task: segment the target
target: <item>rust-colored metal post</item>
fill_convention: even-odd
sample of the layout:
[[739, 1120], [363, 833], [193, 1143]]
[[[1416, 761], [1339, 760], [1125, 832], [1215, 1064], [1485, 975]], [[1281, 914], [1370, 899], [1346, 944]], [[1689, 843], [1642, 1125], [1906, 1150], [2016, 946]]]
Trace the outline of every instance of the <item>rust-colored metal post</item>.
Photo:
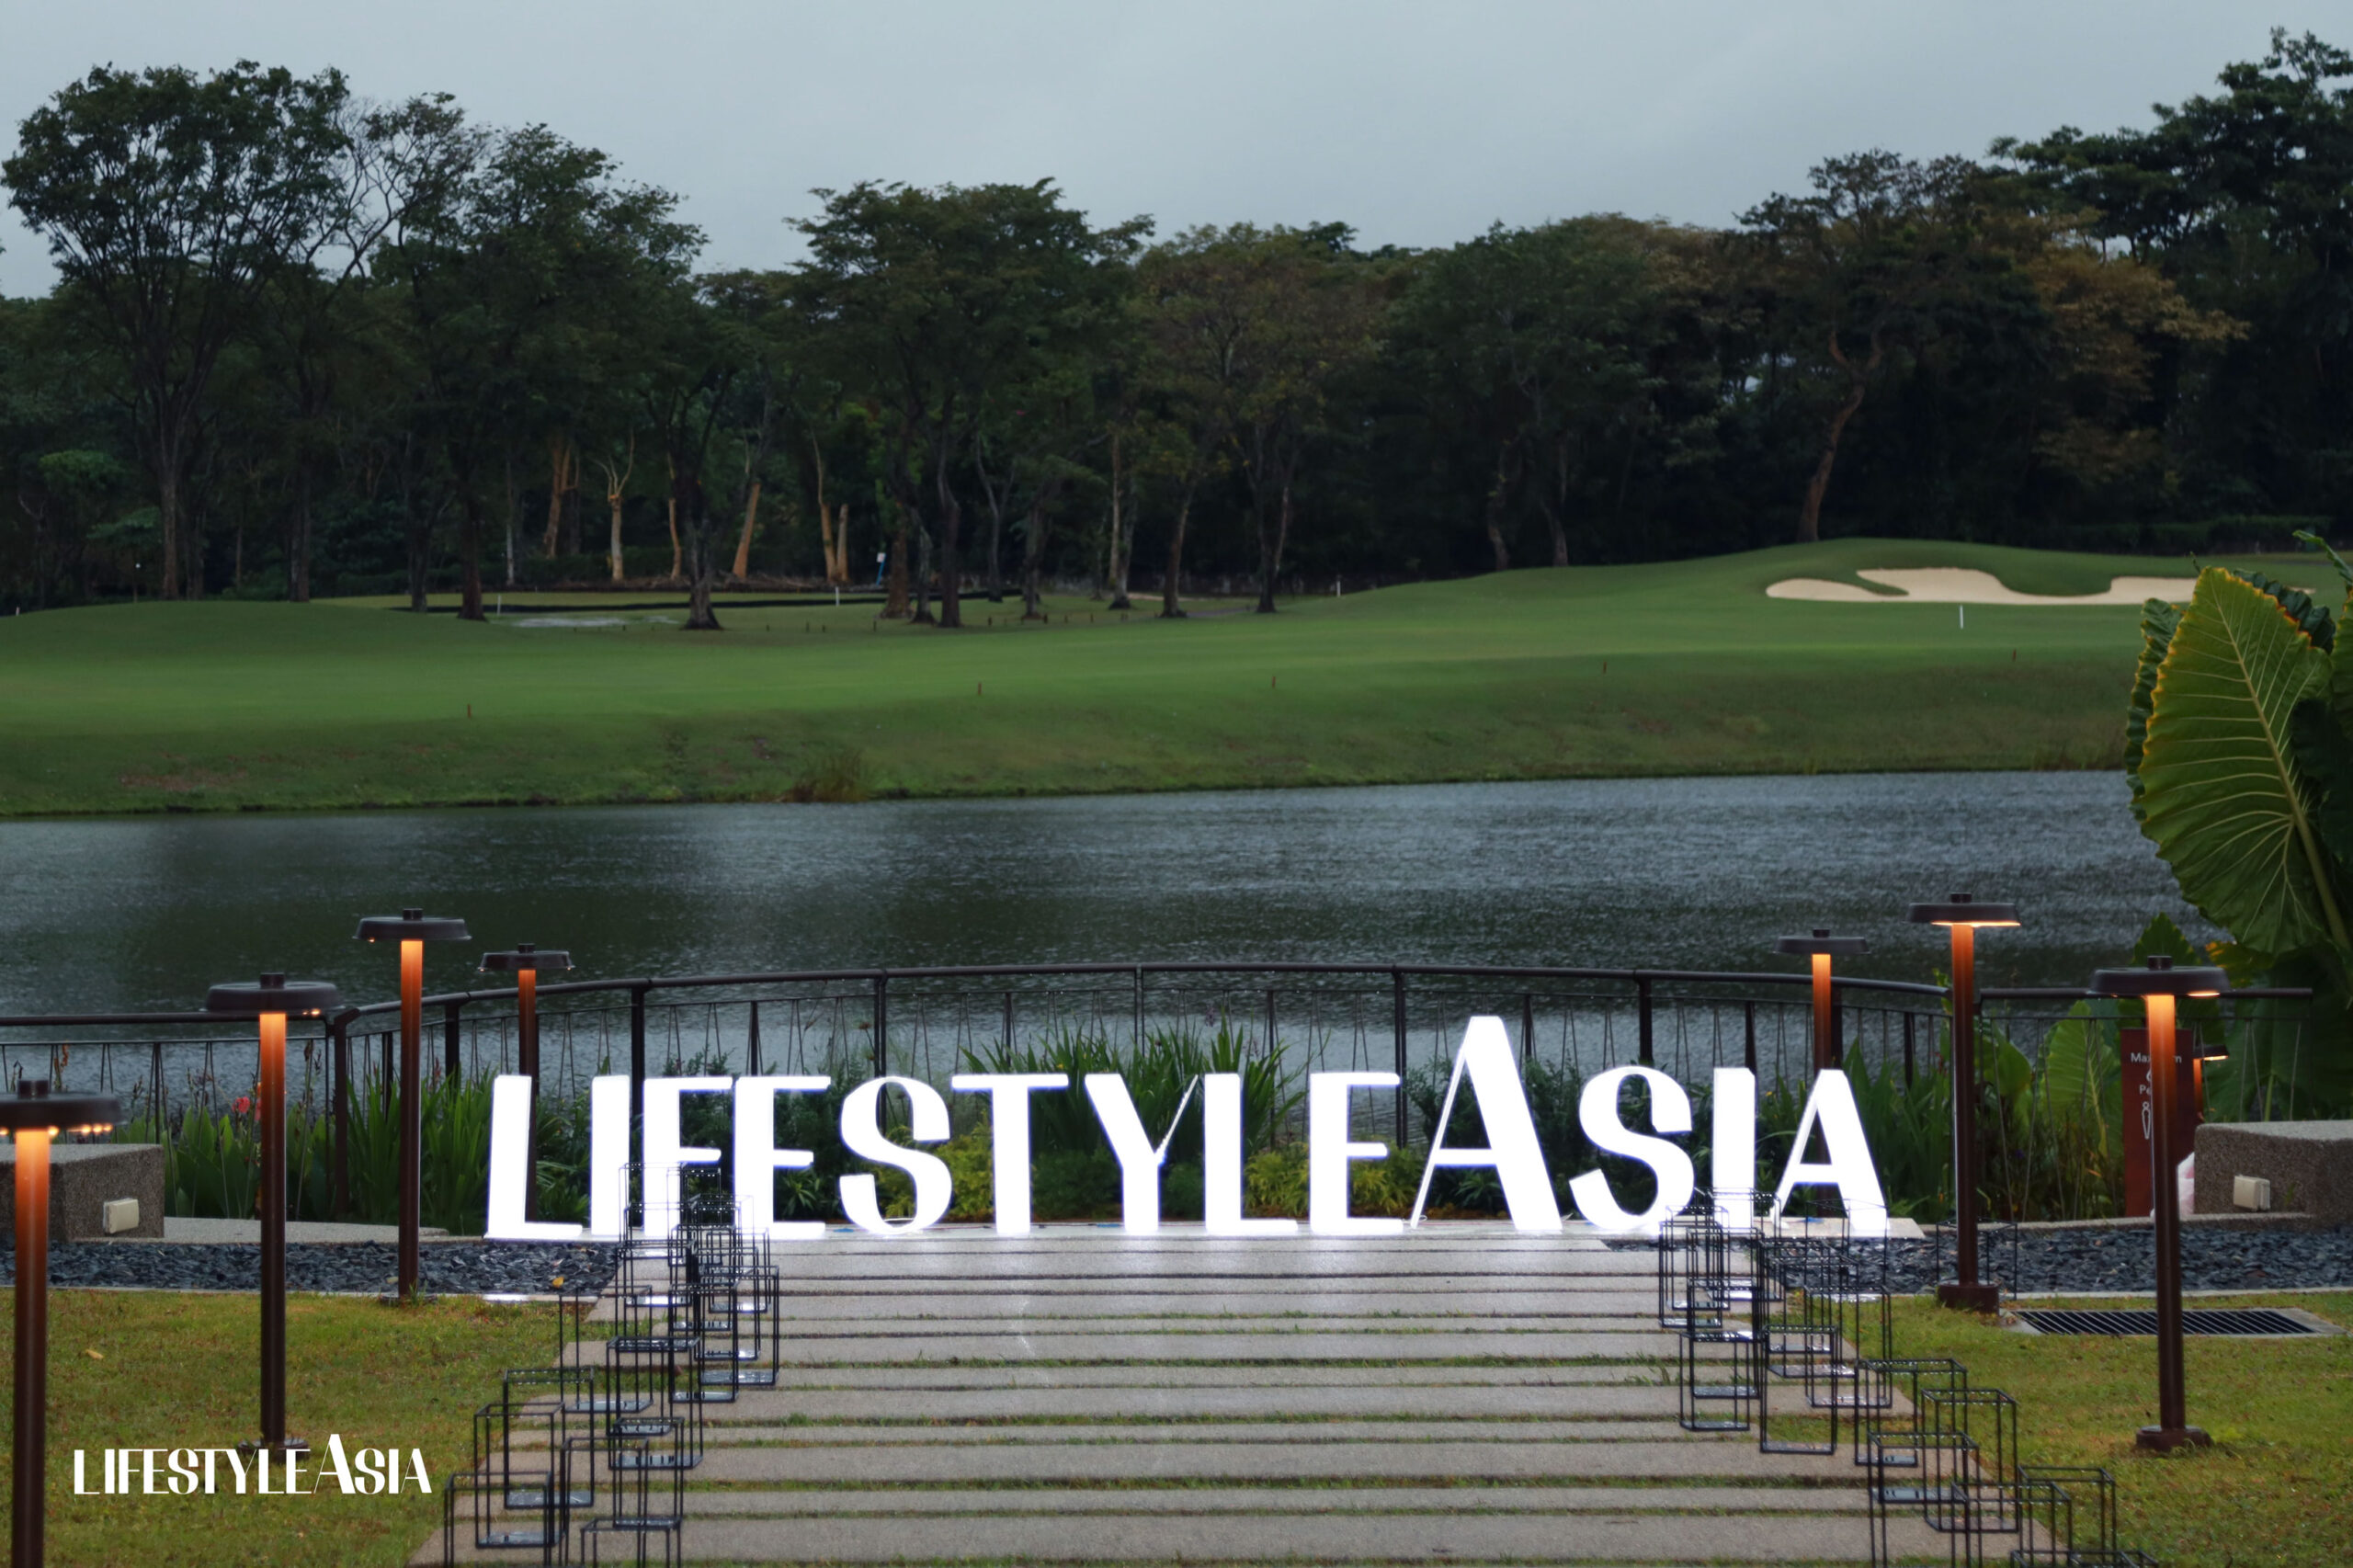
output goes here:
[[15, 1131], [14, 1233], [16, 1255], [12, 1495], [12, 1568], [40, 1568], [44, 1559], [47, 1332], [47, 1279], [51, 1134], [46, 1129], [20, 1128]]
[[2175, 1147], [2174, 1124], [2177, 1094], [2176, 996], [2158, 993], [2144, 997], [2154, 1115], [2152, 1141], [2154, 1165], [2152, 1195], [2155, 1253], [2159, 1424], [2140, 1429], [2135, 1439], [2140, 1447], [2162, 1450], [2209, 1442], [2206, 1433], [2187, 1424], [2182, 1305], [2180, 1219], [2176, 1168], [2181, 1154]]
[[540, 1079], [540, 1043], [536, 1006], [536, 970], [525, 969], [517, 971], [517, 1037], [518, 1072], [531, 1079], [533, 1096], [537, 1094]]
[[308, 1448], [300, 1441], [290, 1443], [286, 1435], [286, 1238], [287, 1179], [285, 1064], [287, 1019], [284, 1013], [262, 1013], [258, 1018], [260, 1073], [258, 1118], [261, 1171], [260, 1256], [260, 1449], [272, 1451]]
[[1939, 1285], [1938, 1299], [1943, 1305], [1986, 1313], [1999, 1310], [1999, 1288], [1980, 1283], [1977, 1200], [1977, 1072], [1974, 1062], [1976, 1000], [1973, 972], [1974, 926], [1956, 921], [1949, 926], [1951, 961], [1951, 1050], [1949, 1066], [1953, 1163], [1956, 1282]]
[[397, 1297], [405, 1303], [417, 1296], [420, 1277], [421, 1179], [421, 1083], [423, 955], [422, 939], [403, 938], [400, 943], [401, 1036], [399, 1063], [399, 1088]]
[[1831, 954], [1818, 951], [1811, 956], [1813, 1034], [1813, 1069], [1816, 1074], [1837, 1064], [1836, 1030], [1833, 992]]

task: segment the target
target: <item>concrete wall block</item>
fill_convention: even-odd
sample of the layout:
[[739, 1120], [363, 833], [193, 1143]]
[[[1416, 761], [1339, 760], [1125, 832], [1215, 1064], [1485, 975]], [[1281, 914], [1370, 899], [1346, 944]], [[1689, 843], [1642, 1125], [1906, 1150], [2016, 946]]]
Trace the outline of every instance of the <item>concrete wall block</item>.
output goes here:
[[2236, 1177], [2245, 1176], [2268, 1180], [2274, 1210], [2306, 1212], [2325, 1225], [2353, 1223], [2353, 1120], [2257, 1123], [2206, 1123], [2197, 1129], [2197, 1211], [2201, 1214], [2232, 1212]]
[[[52, 1243], [106, 1238], [102, 1207], [109, 1200], [126, 1198], [138, 1199], [141, 1221], [135, 1229], [120, 1233], [116, 1239], [133, 1237], [161, 1238], [165, 1233], [165, 1158], [161, 1145], [111, 1143], [58, 1143], [51, 1148], [50, 1227]], [[15, 1147], [13, 1142], [0, 1143], [0, 1233], [14, 1233]]]

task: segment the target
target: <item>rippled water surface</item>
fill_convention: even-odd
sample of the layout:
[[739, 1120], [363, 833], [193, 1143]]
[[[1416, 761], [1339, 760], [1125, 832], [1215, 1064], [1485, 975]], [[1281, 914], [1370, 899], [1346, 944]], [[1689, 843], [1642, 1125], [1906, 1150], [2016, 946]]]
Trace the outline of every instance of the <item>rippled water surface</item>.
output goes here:
[[470, 920], [478, 945], [429, 951], [428, 986], [463, 985], [482, 948], [528, 940], [572, 949], [584, 977], [847, 966], [1163, 959], [1365, 960], [1734, 969], [1785, 967], [1768, 949], [1775, 933], [1824, 924], [1872, 939], [1858, 971], [1925, 980], [1941, 948], [1938, 935], [1902, 923], [1904, 903], [1961, 888], [2021, 903], [2029, 927], [1984, 940], [1984, 983], [2067, 983], [2120, 955], [2153, 912], [2189, 918], [2170, 877], [2128, 814], [2124, 780], [2114, 774], [1918, 775], [1620, 780], [848, 806], [697, 806], [16, 823], [0, 824], [0, 1011], [194, 1007], [210, 983], [273, 969], [338, 982], [357, 1000], [390, 993], [392, 959], [350, 939], [355, 917], [418, 903]]

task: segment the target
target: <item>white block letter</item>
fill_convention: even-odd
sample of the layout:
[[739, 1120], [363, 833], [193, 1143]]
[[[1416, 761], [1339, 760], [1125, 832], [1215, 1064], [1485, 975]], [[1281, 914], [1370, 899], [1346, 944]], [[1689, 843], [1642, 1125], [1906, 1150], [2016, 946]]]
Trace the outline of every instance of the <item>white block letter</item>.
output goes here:
[[485, 1239], [495, 1240], [580, 1241], [585, 1229], [577, 1224], [526, 1221], [525, 1216], [531, 1160], [531, 1079], [526, 1074], [500, 1074], [494, 1079], [491, 1108], [490, 1155]]
[[782, 1092], [822, 1092], [830, 1086], [829, 1077], [814, 1075], [741, 1077], [734, 1082], [733, 1112], [733, 1175], [738, 1227], [748, 1236], [780, 1242], [821, 1239], [825, 1230], [823, 1221], [776, 1221], [774, 1171], [808, 1168], [814, 1161], [811, 1151], [777, 1149], [774, 1144], [776, 1094]]
[[1712, 1161], [1711, 1184], [1717, 1221], [1726, 1231], [1745, 1232], [1753, 1228], [1756, 1108], [1755, 1074], [1746, 1068], [1715, 1068], [1712, 1082]]
[[[1516, 1232], [1527, 1233], [1558, 1233], [1562, 1219], [1503, 1022], [1495, 1016], [1471, 1018], [1454, 1065], [1411, 1220], [1418, 1225], [1435, 1168], [1491, 1166], [1495, 1169]], [[1490, 1144], [1484, 1149], [1447, 1150], [1442, 1144], [1459, 1089], [1467, 1074]]]
[[[1167, 1143], [1155, 1147], [1145, 1131], [1121, 1075], [1115, 1074], [1089, 1074], [1083, 1084], [1122, 1173], [1122, 1227], [1129, 1234], [1148, 1235], [1159, 1232], [1160, 1176]], [[1184, 1106], [1180, 1101], [1177, 1116], [1181, 1120]]]
[[1235, 1237], [1292, 1234], [1297, 1231], [1297, 1221], [1288, 1218], [1244, 1219], [1244, 1079], [1241, 1074], [1209, 1074], [1201, 1077], [1204, 1104], [1204, 1233], [1210, 1236]]
[[[1889, 1233], [1887, 1208], [1848, 1080], [1841, 1069], [1824, 1069], [1818, 1074], [1798, 1125], [1790, 1160], [1776, 1192], [1771, 1216], [1778, 1222], [1795, 1185], [1828, 1185], [1837, 1188], [1852, 1235], [1881, 1238]], [[1830, 1156], [1826, 1164], [1805, 1164], [1804, 1154], [1818, 1120]]]
[[731, 1081], [724, 1077], [700, 1076], [682, 1078], [649, 1078], [644, 1082], [643, 1145], [644, 1235], [656, 1241], [674, 1233], [683, 1208], [683, 1165], [689, 1164], [716, 1164], [721, 1159], [721, 1150], [680, 1144], [682, 1094], [724, 1094], [731, 1088]]
[[952, 1198], [952, 1177], [945, 1163], [934, 1155], [891, 1143], [880, 1126], [881, 1096], [885, 1087], [895, 1085], [906, 1093], [911, 1108], [911, 1135], [917, 1142], [943, 1142], [951, 1134], [946, 1103], [931, 1085], [917, 1079], [892, 1076], [868, 1080], [845, 1096], [839, 1127], [846, 1150], [858, 1158], [907, 1170], [913, 1185], [913, 1215], [904, 1222], [887, 1221], [879, 1211], [876, 1177], [864, 1172], [841, 1177], [839, 1187], [845, 1214], [861, 1230], [882, 1236], [910, 1233], [928, 1228], [945, 1215]]
[[1625, 1128], [1620, 1119], [1619, 1088], [1631, 1078], [1639, 1078], [1650, 1086], [1652, 1125], [1661, 1133], [1688, 1133], [1693, 1129], [1688, 1096], [1674, 1079], [1650, 1067], [1628, 1066], [1608, 1071], [1588, 1081], [1580, 1096], [1579, 1120], [1587, 1139], [1600, 1151], [1637, 1159], [1650, 1165], [1657, 1176], [1657, 1196], [1650, 1208], [1639, 1215], [1629, 1214], [1617, 1204], [1604, 1175], [1598, 1170], [1580, 1174], [1571, 1184], [1572, 1198], [1582, 1215], [1604, 1233], [1655, 1233], [1665, 1219], [1684, 1210], [1696, 1188], [1696, 1172], [1684, 1149], [1664, 1139], [1635, 1133]]
[[993, 1198], [995, 1233], [1006, 1235], [1026, 1235], [1030, 1230], [1030, 1153], [1029, 1094], [1034, 1090], [1066, 1090], [1069, 1079], [1063, 1074], [961, 1074], [951, 1076], [950, 1086], [960, 1092], [985, 1092], [991, 1096]]
[[590, 1236], [603, 1240], [620, 1240], [624, 1235], [626, 1208], [626, 1168], [629, 1164], [631, 1079], [625, 1075], [605, 1075], [591, 1080]]
[[1309, 1221], [1311, 1232], [1324, 1235], [1383, 1235], [1403, 1232], [1403, 1219], [1349, 1216], [1349, 1161], [1386, 1158], [1390, 1151], [1385, 1143], [1349, 1142], [1349, 1096], [1354, 1089], [1396, 1088], [1401, 1081], [1393, 1073], [1314, 1073], [1309, 1075], [1310, 1124]]

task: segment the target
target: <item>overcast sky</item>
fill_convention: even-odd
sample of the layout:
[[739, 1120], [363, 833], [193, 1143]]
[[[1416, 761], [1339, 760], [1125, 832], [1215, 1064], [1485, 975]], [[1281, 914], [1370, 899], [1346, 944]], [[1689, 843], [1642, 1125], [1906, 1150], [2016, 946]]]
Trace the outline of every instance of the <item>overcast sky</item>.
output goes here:
[[[0, 122], [12, 147], [15, 124], [56, 88], [96, 64], [221, 66], [243, 56], [307, 73], [333, 63], [373, 98], [448, 90], [481, 121], [546, 124], [619, 157], [628, 176], [672, 188], [710, 238], [706, 266], [774, 266], [798, 254], [781, 220], [812, 210], [809, 189], [878, 177], [923, 184], [1053, 179], [1099, 221], [1149, 212], [1165, 233], [1199, 222], [1347, 221], [1371, 244], [1442, 244], [1484, 228], [1602, 210], [1721, 224], [1828, 154], [1881, 145], [1913, 155], [1981, 152], [1995, 135], [2147, 123], [2149, 105], [2207, 90], [2222, 62], [2259, 57], [2274, 23], [2353, 46], [2353, 8], [2299, 0], [2034, 0], [1528, 3], [1203, 3], [667, 0], [664, 3], [398, 0], [362, 6], [331, 0], [80, 0], [58, 6], [10, 0], [0, 39]], [[49, 287], [44, 247], [9, 214], [0, 224], [0, 289], [17, 295]]]

